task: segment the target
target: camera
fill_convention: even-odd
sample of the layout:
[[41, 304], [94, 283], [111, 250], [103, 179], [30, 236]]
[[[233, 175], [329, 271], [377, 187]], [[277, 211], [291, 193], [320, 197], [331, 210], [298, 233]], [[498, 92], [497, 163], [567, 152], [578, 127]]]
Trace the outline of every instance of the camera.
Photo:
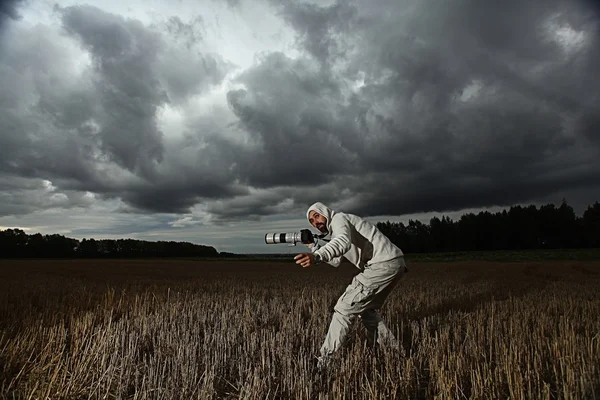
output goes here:
[[265, 243], [269, 244], [288, 243], [294, 245], [299, 242], [305, 244], [314, 243], [316, 239], [320, 239], [326, 235], [322, 235], [314, 234], [308, 229], [304, 229], [299, 232], [277, 233], [269, 233], [265, 234]]

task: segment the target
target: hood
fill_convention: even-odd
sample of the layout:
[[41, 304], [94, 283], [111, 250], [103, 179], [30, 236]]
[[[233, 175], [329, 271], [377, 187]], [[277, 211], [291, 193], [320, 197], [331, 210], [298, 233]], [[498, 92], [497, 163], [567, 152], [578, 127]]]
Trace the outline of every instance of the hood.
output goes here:
[[324, 216], [327, 219], [326, 226], [328, 232], [331, 232], [330, 224], [332, 219], [336, 212], [332, 210], [324, 204], [320, 202], [316, 202], [309, 207], [306, 214], [307, 220], [309, 219], [309, 213], [313, 210]]

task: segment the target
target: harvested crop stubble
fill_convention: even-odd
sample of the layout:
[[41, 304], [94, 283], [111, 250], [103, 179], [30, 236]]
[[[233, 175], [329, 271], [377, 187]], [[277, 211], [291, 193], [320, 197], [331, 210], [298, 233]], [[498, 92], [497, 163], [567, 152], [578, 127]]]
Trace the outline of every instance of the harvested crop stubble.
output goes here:
[[586, 399], [600, 397], [600, 262], [555, 262], [495, 263], [491, 262], [411, 263], [411, 270], [386, 303], [382, 314], [403, 344], [403, 352], [395, 353], [384, 349], [368, 350], [362, 327], [356, 323], [347, 349], [338, 357], [328, 373], [318, 375], [313, 365], [327, 328], [333, 304], [357, 270], [345, 263], [338, 269], [324, 265], [303, 269], [290, 262], [232, 262], [176, 260], [35, 260], [0, 262], [0, 388], [3, 398], [66, 399], [80, 398], [197, 399], [351, 398], [356, 399], [389, 398], [557, 398]]

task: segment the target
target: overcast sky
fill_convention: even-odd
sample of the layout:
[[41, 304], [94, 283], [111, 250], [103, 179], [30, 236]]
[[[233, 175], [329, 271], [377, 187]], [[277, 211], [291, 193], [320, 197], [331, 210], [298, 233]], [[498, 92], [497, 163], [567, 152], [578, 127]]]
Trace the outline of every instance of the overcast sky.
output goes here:
[[0, 2], [0, 228], [19, 227], [30, 233], [59, 233], [72, 238], [133, 238], [149, 240], [180, 240], [215, 246], [218, 251], [251, 252], [296, 252], [283, 245], [264, 245], [264, 233], [306, 229], [305, 211], [310, 204], [319, 200], [338, 210], [359, 214], [373, 221], [420, 219], [426, 223], [432, 215], [447, 215], [456, 220], [465, 212], [486, 209], [497, 211], [515, 204], [558, 204], [565, 197], [579, 215], [600, 197], [600, 12], [591, 0], [420, 0], [313, 2], [266, 0], [147, 0], [37, 1]]

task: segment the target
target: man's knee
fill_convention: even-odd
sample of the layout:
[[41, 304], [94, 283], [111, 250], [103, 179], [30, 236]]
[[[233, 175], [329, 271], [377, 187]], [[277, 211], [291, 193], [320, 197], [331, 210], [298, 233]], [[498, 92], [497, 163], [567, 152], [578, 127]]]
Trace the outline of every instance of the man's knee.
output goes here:
[[358, 280], [356, 278], [347, 288], [343, 295], [338, 300], [333, 310], [345, 315], [358, 315], [368, 309], [371, 309], [373, 301], [377, 293], [377, 287], [367, 286]]
[[331, 317], [330, 325], [330, 329], [338, 330], [343, 329], [348, 329], [354, 320], [357, 315], [350, 313], [341, 312], [335, 309]]
[[342, 316], [350, 318], [354, 316], [359, 314], [359, 311], [352, 305], [346, 302], [341, 298], [340, 298], [335, 305], [333, 309], [334, 313], [334, 314], [338, 314]]
[[337, 302], [334, 307], [334, 312], [346, 317], [353, 318], [365, 312], [365, 307], [368, 307], [368, 302], [363, 300], [358, 302], [352, 301], [352, 297], [346, 296], [342, 296]]

